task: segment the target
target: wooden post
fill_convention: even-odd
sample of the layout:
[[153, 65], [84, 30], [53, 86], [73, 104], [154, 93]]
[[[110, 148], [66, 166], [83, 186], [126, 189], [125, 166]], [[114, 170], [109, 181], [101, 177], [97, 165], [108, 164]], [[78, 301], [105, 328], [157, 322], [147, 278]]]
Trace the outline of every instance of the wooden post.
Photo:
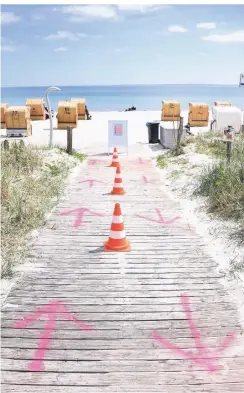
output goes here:
[[72, 127], [67, 127], [67, 153], [71, 155], [72, 155]]
[[183, 124], [184, 118], [182, 117], [180, 117], [179, 127], [177, 131], [177, 140], [176, 142], [177, 146], [176, 144], [177, 149], [180, 147], [181, 139], [184, 129], [183, 128]]
[[8, 150], [9, 150], [9, 142], [6, 140], [4, 140], [3, 145], [3, 149]]
[[226, 152], [227, 162], [228, 166], [230, 163], [231, 155], [232, 141], [230, 141], [230, 140], [226, 142], [226, 148], [227, 146]]

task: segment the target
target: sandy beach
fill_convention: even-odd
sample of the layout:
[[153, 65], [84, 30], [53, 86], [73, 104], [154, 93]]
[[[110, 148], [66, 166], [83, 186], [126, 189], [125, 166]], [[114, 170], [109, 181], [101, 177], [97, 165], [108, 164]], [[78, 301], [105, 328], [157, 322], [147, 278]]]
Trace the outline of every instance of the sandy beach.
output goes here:
[[[161, 115], [161, 110], [158, 111], [143, 111], [121, 112], [117, 111], [105, 112], [91, 112], [92, 120], [82, 121], [78, 121], [78, 127], [73, 130], [73, 146], [75, 150], [83, 152], [93, 149], [97, 153], [107, 152], [108, 134], [108, 120], [128, 120], [128, 141], [129, 147], [138, 143], [148, 143], [148, 131], [146, 123], [152, 121], [160, 121]], [[49, 119], [44, 121], [32, 121], [32, 136], [24, 139], [26, 143], [38, 146], [48, 146], [50, 131], [50, 123]], [[57, 129], [57, 124], [56, 113], [53, 119], [53, 145], [55, 146], [66, 147], [67, 140], [66, 131]], [[190, 130], [193, 134], [203, 133], [209, 130], [209, 127], [195, 127]], [[184, 119], [184, 125], [187, 125], [188, 111], [182, 111], [181, 115]], [[1, 136], [3, 141], [6, 134], [6, 130], [1, 130]], [[173, 123], [169, 122], [167, 124], [168, 128], [173, 128]], [[209, 126], [212, 119], [212, 115], [210, 112]], [[11, 141], [16, 138], [10, 138]]]

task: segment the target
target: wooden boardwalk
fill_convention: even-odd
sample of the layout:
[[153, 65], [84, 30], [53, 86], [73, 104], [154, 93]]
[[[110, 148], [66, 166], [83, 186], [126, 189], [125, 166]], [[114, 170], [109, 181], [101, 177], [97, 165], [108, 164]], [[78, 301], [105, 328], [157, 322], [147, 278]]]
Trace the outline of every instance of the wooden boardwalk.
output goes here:
[[[224, 288], [214, 262], [206, 252], [204, 243], [183, 217], [179, 205], [168, 198], [161, 189], [158, 175], [151, 163], [133, 159], [121, 158], [123, 181], [127, 194], [118, 198], [107, 194], [112, 190], [115, 170], [107, 167], [103, 161], [93, 161], [93, 157], [68, 189], [47, 224], [42, 230], [32, 252], [33, 269], [25, 273], [6, 299], [2, 312], [2, 392], [7, 393], [74, 393], [155, 392], [166, 393], [217, 392], [244, 392], [244, 347], [236, 308]], [[216, 354], [216, 364], [223, 366], [221, 370], [209, 372], [208, 365], [214, 362], [206, 351], [198, 352], [197, 358], [191, 360], [177, 351], [161, 345], [151, 334], [155, 331], [186, 351], [197, 353], [189, 325], [190, 316], [184, 310], [180, 300], [183, 293], [189, 297], [192, 317], [205, 345], [212, 349], [216, 348], [229, 332], [236, 332], [236, 338], [226, 350]], [[103, 253], [103, 242], [108, 238], [115, 201], [121, 203], [127, 237], [131, 243], [132, 251], [128, 253]], [[81, 225], [73, 228], [78, 213], [69, 210], [86, 207]], [[46, 304], [50, 304], [48, 324], [47, 315], [33, 314]], [[73, 320], [72, 316], [84, 324], [89, 324], [93, 329], [87, 332]], [[105, 183], [95, 183], [89, 189], [89, 182], [78, 183], [89, 178]], [[34, 315], [37, 319], [23, 321], [28, 315]], [[33, 364], [33, 360], [43, 357], [43, 361]], [[163, 216], [160, 222], [159, 213]]]

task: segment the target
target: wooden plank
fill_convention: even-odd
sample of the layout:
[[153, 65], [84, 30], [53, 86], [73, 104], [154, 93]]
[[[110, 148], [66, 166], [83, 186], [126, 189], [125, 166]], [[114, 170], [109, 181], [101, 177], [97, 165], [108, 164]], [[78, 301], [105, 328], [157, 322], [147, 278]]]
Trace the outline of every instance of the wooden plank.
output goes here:
[[[51, 346], [52, 350], [72, 351], [77, 349], [86, 351], [93, 350], [107, 350], [105, 351], [114, 350], [118, 351], [124, 349], [131, 350], [140, 348], [148, 352], [159, 347], [158, 343], [154, 341], [149, 330], [147, 337], [141, 338], [134, 337], [130, 338], [102, 339], [97, 338], [94, 332], [94, 338], [92, 333], [88, 334], [81, 331], [76, 331], [77, 337], [76, 339], [67, 338], [57, 339], [55, 335], [54, 335]], [[37, 345], [37, 341], [35, 338], [3, 337], [1, 343], [1, 348], [14, 348], [15, 350], [26, 349], [36, 349]], [[174, 338], [174, 343], [184, 349], [189, 349], [197, 351], [192, 338]], [[215, 349], [219, 341], [216, 337], [205, 337], [204, 343], [211, 349]], [[234, 348], [239, 348], [238, 340]]]
[[[96, 330], [121, 330], [121, 329], [130, 331], [132, 329], [149, 330], [172, 329], [177, 336], [178, 329], [184, 329], [188, 328], [188, 333], [189, 331], [186, 318], [173, 320], [167, 319], [157, 319], [153, 318], [149, 320], [143, 320], [136, 318], [132, 321], [128, 320], [102, 320], [96, 321]], [[232, 330], [236, 331], [238, 334], [242, 332], [239, 321], [235, 318], [232, 319], [226, 318], [220, 321], [220, 319], [204, 319], [202, 318], [198, 320], [199, 328], [210, 328], [213, 332], [217, 328], [227, 328], [228, 332]], [[56, 330], [73, 330], [75, 326], [68, 321], [59, 319], [56, 325]], [[9, 328], [13, 328], [15, 320], [13, 319], [3, 318], [1, 322], [2, 327]], [[39, 320], [35, 322], [35, 324], [29, 326], [29, 329], [43, 329], [43, 320]], [[80, 319], [83, 319], [81, 315], [79, 315]]]
[[[77, 312], [72, 310], [72, 312], [76, 317], [88, 322], [92, 322], [109, 321], [136, 321], [134, 320], [143, 321], [162, 321], [170, 319], [177, 320], [186, 320], [185, 313], [181, 311], [169, 312], [137, 312], [131, 313], [127, 311], [127, 314], [116, 312], [118, 313], [109, 312], [105, 313], [95, 312], [90, 313], [85, 311]], [[14, 310], [9, 311], [4, 309], [2, 312], [2, 320], [7, 319], [18, 320], [23, 318], [27, 313], [23, 310]], [[210, 310], [205, 317], [202, 316], [202, 312], [197, 311], [192, 313], [193, 318], [197, 320], [200, 325], [202, 320], [208, 321], [216, 318], [216, 310]], [[228, 321], [231, 317], [231, 319], [229, 323], [231, 327], [235, 320], [238, 321], [236, 317], [236, 311], [229, 310], [231, 312], [221, 311], [218, 312], [218, 320], [224, 321], [224, 320]], [[65, 317], [61, 314], [57, 313], [56, 321], [64, 321]]]
[[[93, 295], [87, 297], [71, 299], [64, 297], [59, 299], [67, 305], [121, 305], [125, 304], [138, 305], [136, 304], [145, 305], [175, 305], [179, 304], [179, 297], [166, 297], [162, 296], [152, 297], [109, 297], [97, 297]], [[209, 296], [204, 298], [198, 297], [191, 297], [191, 308], [198, 305], [204, 305], [208, 307], [213, 304], [225, 304], [226, 306], [231, 308], [236, 306], [230, 300], [227, 296], [219, 296], [216, 302], [216, 296]], [[34, 298], [30, 293], [29, 296], [16, 297], [12, 295], [8, 297], [7, 301], [4, 305], [11, 304], [19, 304], [27, 305], [40, 306], [45, 304], [53, 298], [51, 297], [40, 297]]]
[[[128, 338], [135, 340], [135, 338], [148, 338], [151, 332], [150, 329], [145, 329], [137, 324], [133, 324], [132, 326], [128, 326], [124, 329], [118, 329], [114, 328], [108, 329], [99, 329], [100, 324], [97, 329], [93, 331], [92, 338], [94, 340], [107, 340], [124, 339]], [[2, 338], [8, 338], [13, 337], [39, 339], [40, 335], [41, 323], [43, 324], [43, 321], [34, 324], [27, 329], [15, 329], [12, 325], [10, 321], [4, 321], [6, 326], [2, 326]], [[80, 330], [74, 326], [72, 326], [67, 330], [67, 323], [63, 322], [59, 322], [56, 326], [54, 337], [59, 340], [64, 339], [68, 339], [70, 340], [79, 338], [81, 340], [87, 338], [83, 337], [80, 337]], [[158, 330], [160, 334], [173, 340], [177, 331], [177, 338], [187, 338], [192, 339], [192, 336], [188, 326], [186, 323], [182, 323], [181, 327], [169, 329], [160, 327]], [[211, 327], [201, 326], [201, 333], [203, 337], [215, 338], [216, 342], [218, 342], [220, 337], [227, 335], [229, 332], [229, 326], [219, 326]], [[238, 338], [239, 340], [241, 329], [236, 329]]]
[[[134, 305], [130, 303], [128, 305], [126, 298], [123, 305], [105, 305], [97, 304], [99, 305], [72, 304], [72, 313], [81, 313], [82, 315], [85, 313], [102, 313], [106, 314], [111, 313], [139, 313], [144, 312], [151, 313], [157, 313], [182, 312], [182, 308], [180, 304], [158, 304], [156, 303], [152, 305], [147, 304], [147, 305], [142, 304]], [[16, 312], [33, 312], [33, 306], [26, 304], [21, 304], [13, 306], [12, 304], [8, 302], [4, 306], [2, 310], [3, 313], [12, 311]], [[213, 305], [211, 308], [213, 312], [232, 311], [236, 312], [236, 308], [229, 304], [221, 303], [216, 304], [218, 305]], [[191, 306], [192, 313], [197, 312], [202, 312], [204, 315], [209, 309], [209, 304], [193, 303]]]
[[[199, 383], [196, 385], [180, 385], [182, 384], [174, 385], [165, 385], [151, 386], [149, 391], [147, 386], [140, 386], [140, 393], [169, 393], [170, 389], [174, 393], [194, 393], [198, 392], [203, 393], [230, 393], [234, 392], [239, 393], [244, 391], [244, 383], [226, 383], [214, 384], [203, 384]], [[7, 385], [2, 385], [2, 393], [33, 393], [33, 391], [36, 393], [46, 393], [47, 389], [52, 393], [64, 393], [64, 386], [55, 386], [45, 385], [41, 386], [35, 385], [17, 385], [9, 384]], [[98, 386], [65, 386], [65, 393], [111, 393], [111, 386], [104, 387]], [[124, 388], [113, 386], [113, 393], [131, 393], [138, 392], [138, 388], [136, 385], [132, 385], [127, 388], [123, 387]]]
[[[139, 298], [143, 297], [148, 298], [155, 298], [163, 296], [169, 298], [177, 296], [179, 297], [182, 292], [181, 288], [177, 288], [177, 290], [170, 290], [163, 285], [161, 289], [149, 290], [148, 288], [139, 290], [131, 290], [130, 288], [127, 290], [117, 290], [113, 289], [108, 291], [104, 287], [102, 290], [96, 291], [87, 290], [74, 292], [72, 291], [63, 291], [60, 289], [59, 291], [55, 291], [55, 298], [65, 298], [69, 299], [82, 298], [88, 298], [96, 296], [97, 298], [102, 297], [110, 298], [117, 297], [124, 297]], [[43, 291], [42, 289], [35, 291], [30, 291], [30, 289], [23, 290], [22, 288], [14, 287], [10, 293], [16, 297], [20, 297], [30, 295], [34, 298], [35, 296], [40, 297], [53, 298], [54, 291], [48, 290]], [[197, 287], [194, 291], [191, 287], [190, 292], [191, 297], [207, 296], [209, 295], [218, 297], [226, 295], [225, 289], [208, 288], [199, 290]]]
[[[82, 373], [91, 372], [95, 373], [104, 372], [122, 372], [136, 372], [140, 373], [164, 369], [164, 372], [170, 372], [174, 369], [179, 369], [179, 372], [184, 371], [189, 371], [192, 367], [191, 362], [183, 359], [169, 359], [164, 361], [163, 366], [160, 360], [151, 361], [143, 360], [117, 360], [111, 361], [104, 359], [97, 361], [92, 360], [81, 362], [73, 360], [69, 361], [63, 360], [52, 362], [54, 361], [45, 360], [45, 372], [60, 372], [60, 370], [65, 373], [73, 372]], [[8, 371], [16, 370], [17, 371], [26, 371], [27, 364], [26, 360], [12, 359], [4, 359], [2, 369]], [[244, 366], [244, 358], [236, 358], [232, 359], [228, 358], [221, 358], [219, 364], [227, 367], [231, 370], [239, 370], [240, 373]], [[202, 372], [202, 368], [200, 366], [196, 365], [193, 370]]]
[[143, 384], [149, 387], [155, 385], [163, 385], [186, 384], [193, 385], [201, 383], [220, 383], [231, 382], [233, 383], [242, 382], [242, 377], [239, 370], [228, 370], [228, 373], [208, 374], [202, 370], [202, 372], [193, 370], [187, 372], [181, 371], [163, 372], [163, 365], [161, 371], [142, 373], [133, 372], [127, 373], [123, 372], [111, 373], [44, 373], [30, 373], [15, 371], [2, 371], [2, 379], [3, 383], [12, 383], [13, 379], [20, 380], [22, 384], [38, 385], [75, 386], [82, 386], [89, 385], [94, 386], [94, 382], [95, 380], [97, 385], [122, 387], [136, 384], [139, 389]]

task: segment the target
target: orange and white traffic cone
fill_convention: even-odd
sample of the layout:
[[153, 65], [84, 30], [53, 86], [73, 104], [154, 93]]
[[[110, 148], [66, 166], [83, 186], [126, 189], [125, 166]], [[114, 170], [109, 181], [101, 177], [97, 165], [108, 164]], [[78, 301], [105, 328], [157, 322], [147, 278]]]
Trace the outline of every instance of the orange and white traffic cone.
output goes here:
[[120, 165], [117, 152], [117, 148], [114, 148], [114, 150], [111, 165], [110, 163], [110, 167], [119, 167]]
[[117, 167], [115, 177], [113, 189], [110, 194], [113, 195], [124, 195], [125, 193], [125, 189], [124, 191], [123, 185], [121, 171], [120, 167]]
[[131, 251], [130, 243], [129, 242], [126, 238], [123, 219], [121, 211], [120, 204], [116, 202], [114, 209], [113, 217], [111, 227], [110, 234], [108, 240], [105, 242], [104, 247], [104, 251], [108, 252], [111, 251], [120, 252], [127, 251]]

